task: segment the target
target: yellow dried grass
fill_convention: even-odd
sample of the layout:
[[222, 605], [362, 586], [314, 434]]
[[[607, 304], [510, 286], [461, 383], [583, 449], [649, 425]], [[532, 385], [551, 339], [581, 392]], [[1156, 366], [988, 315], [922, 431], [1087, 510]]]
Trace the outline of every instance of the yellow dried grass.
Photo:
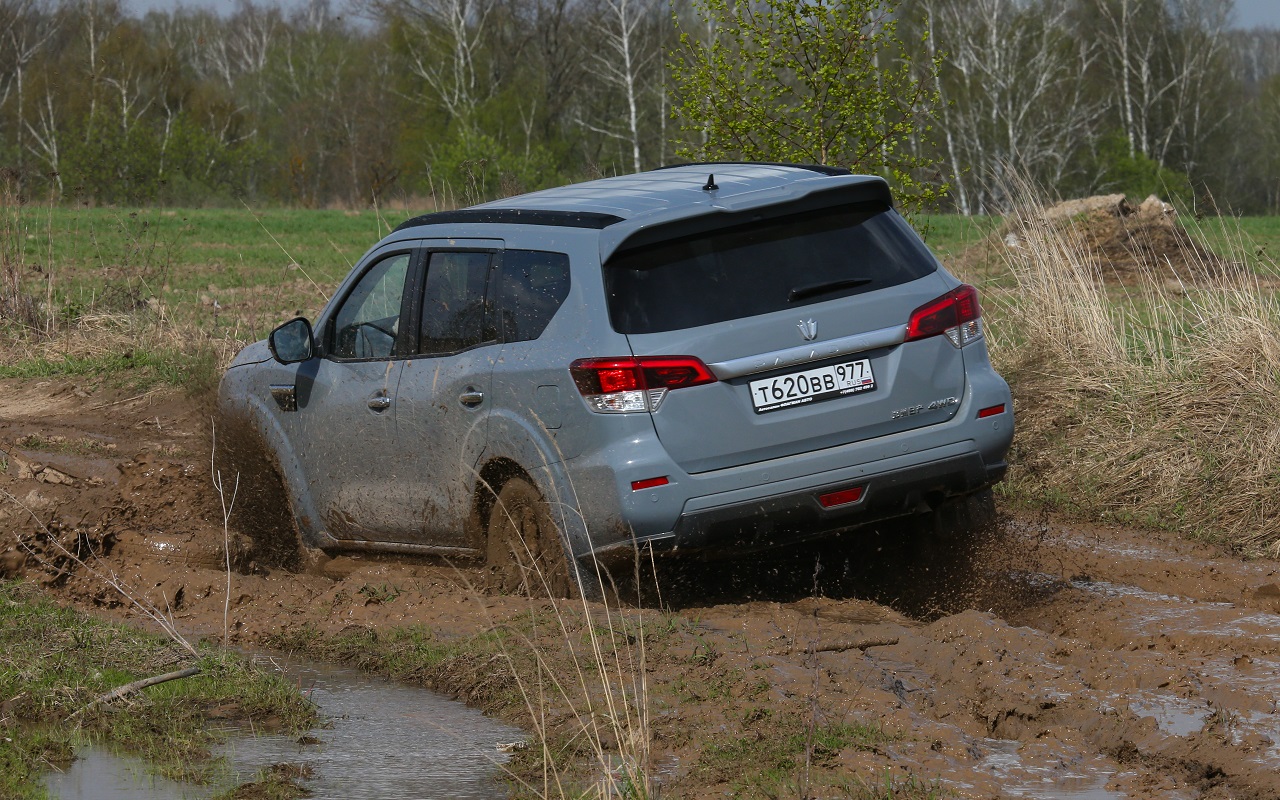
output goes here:
[[[1083, 219], [1048, 222], [1030, 192], [1022, 191], [1023, 206], [1003, 258], [1017, 285], [1011, 292], [987, 292], [997, 324], [992, 326], [992, 355], [1013, 384], [1019, 425], [1009, 488], [1015, 495], [1097, 517], [1149, 523], [1218, 541], [1245, 553], [1280, 555], [1280, 414], [1275, 413], [1280, 389], [1280, 306], [1270, 281], [1246, 270], [1198, 270], [1195, 281], [1172, 273], [1173, 259], [1145, 265], [1133, 285], [1109, 292], [1096, 268], [1097, 254], [1086, 251]], [[1242, 263], [1252, 249], [1240, 234], [1231, 245]], [[1177, 254], [1187, 259], [1208, 251], [1207, 247]]]

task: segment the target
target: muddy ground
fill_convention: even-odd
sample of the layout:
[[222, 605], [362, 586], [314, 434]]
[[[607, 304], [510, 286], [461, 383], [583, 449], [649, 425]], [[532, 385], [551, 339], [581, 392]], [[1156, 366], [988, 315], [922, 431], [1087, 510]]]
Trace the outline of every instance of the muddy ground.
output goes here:
[[[683, 570], [665, 586], [664, 611], [644, 610], [665, 625], [646, 654], [654, 764], [666, 797], [722, 797], [753, 785], [734, 756], [783, 735], [856, 724], [881, 732], [862, 746], [807, 747], [790, 778], [770, 778], [780, 793], [839, 796], [857, 782], [911, 774], [960, 797], [1279, 798], [1280, 778], [1280, 564], [1246, 561], [1160, 533], [1012, 517], [988, 532], [963, 569], [910, 569], [890, 547], [892, 532], [866, 534], [845, 544], [846, 560], [830, 551], [757, 561], [731, 575], [722, 567]], [[166, 390], [137, 394], [60, 381], [0, 381], [0, 573], [28, 576], [68, 603], [148, 624], [101, 576], [121, 582], [171, 615], [187, 635], [222, 638], [226, 597], [222, 516], [210, 476], [208, 416], [200, 402]], [[475, 634], [526, 612], [528, 600], [477, 593], [478, 569], [427, 561], [309, 554], [287, 569], [234, 530], [227, 635], [247, 647], [308, 624], [323, 633], [423, 624], [446, 636]], [[463, 698], [484, 696], [455, 681], [452, 689]], [[76, 566], [51, 537], [94, 569]]]

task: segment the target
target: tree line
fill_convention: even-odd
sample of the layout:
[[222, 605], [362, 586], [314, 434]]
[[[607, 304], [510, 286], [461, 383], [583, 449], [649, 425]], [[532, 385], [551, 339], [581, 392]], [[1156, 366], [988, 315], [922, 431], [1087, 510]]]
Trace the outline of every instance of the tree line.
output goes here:
[[[419, 205], [454, 206], [595, 176], [631, 172], [691, 158], [766, 158], [780, 152], [883, 173], [932, 205], [974, 214], [1004, 211], [1010, 178], [1023, 175], [1066, 197], [1101, 192], [1152, 193], [1251, 214], [1280, 211], [1280, 31], [1232, 29], [1233, 0], [545, 0], [352, 0], [340, 8], [320, 0], [293, 7], [243, 0], [228, 15], [191, 7], [136, 15], [115, 0], [0, 0], [0, 170], [22, 198], [103, 204], [366, 206], [409, 197]], [[726, 118], [717, 104], [737, 96], [741, 114]], [[807, 136], [802, 125], [820, 117], [822, 136]]]

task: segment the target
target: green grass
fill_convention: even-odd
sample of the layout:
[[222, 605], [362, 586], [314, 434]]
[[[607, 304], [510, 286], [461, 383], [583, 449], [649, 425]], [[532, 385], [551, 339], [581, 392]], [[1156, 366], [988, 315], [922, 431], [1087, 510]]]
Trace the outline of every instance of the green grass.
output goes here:
[[107, 379], [113, 384], [146, 391], [158, 385], [183, 386], [195, 393], [216, 387], [221, 367], [214, 352], [208, 349], [185, 352], [176, 348], [148, 350], [129, 347], [118, 352], [91, 354], [66, 354], [59, 358], [36, 356], [10, 364], [0, 364], [0, 378], [36, 379], [54, 377], [83, 377]]
[[917, 230], [921, 231], [928, 245], [945, 264], [968, 248], [980, 241], [1002, 223], [1002, 217], [984, 216], [964, 216], [956, 214], [920, 214], [912, 218]]
[[[215, 707], [260, 730], [273, 724], [289, 730], [304, 730], [315, 724], [315, 709], [283, 678], [255, 667], [238, 655], [205, 647], [198, 660], [168, 639], [98, 620], [48, 602], [29, 584], [0, 584], [0, 697], [5, 698], [0, 746], [0, 798], [40, 797], [39, 776], [53, 766], [70, 762], [74, 747], [91, 742], [144, 758], [166, 777], [196, 781], [208, 780], [216, 771], [210, 748], [220, 737], [207, 726], [206, 711]], [[199, 675], [154, 686], [122, 702], [85, 709], [93, 699], [135, 679], [182, 669], [194, 663], [202, 669]]]
[[[748, 717], [742, 735], [724, 735], [711, 740], [704, 748], [698, 760], [698, 769], [710, 780], [730, 783], [734, 796], [753, 797], [813, 796], [814, 788], [834, 789], [851, 798], [923, 798], [940, 796], [936, 788], [911, 776], [902, 776], [885, 784], [850, 783], [840, 768], [839, 755], [846, 749], [878, 751], [902, 737], [885, 732], [879, 725], [846, 722], [817, 724], [796, 714], [775, 715], [767, 709], [759, 709]], [[818, 791], [817, 796], [831, 796], [828, 791]]]
[[1199, 220], [1185, 215], [1180, 219], [1192, 235], [1201, 238], [1217, 255], [1228, 258], [1239, 258], [1243, 256], [1251, 260], [1249, 266], [1259, 273], [1275, 275], [1277, 261], [1280, 261], [1280, 217], [1231, 217], [1207, 216]]
[[[44, 261], [54, 266], [90, 272], [130, 258], [134, 262], [163, 256], [173, 269], [173, 286], [260, 286], [284, 275], [291, 261], [313, 273], [313, 277], [334, 280], [344, 275], [353, 261], [407, 215], [379, 216], [373, 212], [287, 209], [102, 209], [27, 207], [20, 213], [26, 236], [24, 252], [29, 262]], [[200, 283], [200, 275], [211, 275], [211, 281]]]
[[409, 214], [379, 215], [372, 211], [208, 209], [125, 209], [28, 207], [12, 212], [7, 224], [22, 244], [18, 253], [28, 293], [40, 299], [52, 298], [53, 309], [65, 323], [98, 312], [132, 314], [140, 310], [163, 313], [167, 320], [246, 341], [262, 337], [272, 326], [300, 312], [312, 317], [362, 254]]

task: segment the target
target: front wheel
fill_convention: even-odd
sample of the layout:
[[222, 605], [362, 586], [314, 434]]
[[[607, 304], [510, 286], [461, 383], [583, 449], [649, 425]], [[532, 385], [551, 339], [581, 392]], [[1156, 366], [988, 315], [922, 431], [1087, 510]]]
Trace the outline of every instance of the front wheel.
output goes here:
[[495, 501], [488, 520], [486, 546], [486, 567], [489, 587], [495, 591], [531, 596], [548, 596], [552, 598], [566, 598], [575, 596], [576, 583], [571, 576], [560, 534], [546, 502], [536, 488], [527, 481], [517, 477], [509, 480], [504, 484]]

